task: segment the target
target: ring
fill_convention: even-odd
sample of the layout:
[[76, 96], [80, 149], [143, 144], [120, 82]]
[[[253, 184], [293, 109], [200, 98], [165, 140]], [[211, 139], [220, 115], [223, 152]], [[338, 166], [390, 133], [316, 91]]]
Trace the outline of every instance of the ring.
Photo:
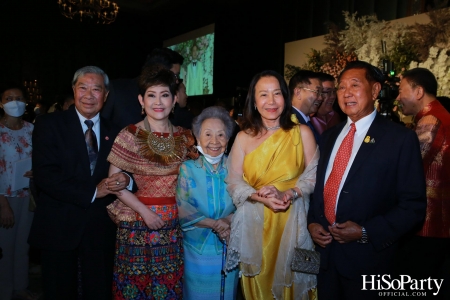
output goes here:
[[119, 181], [116, 181], [116, 185], [119, 185], [120, 184]]

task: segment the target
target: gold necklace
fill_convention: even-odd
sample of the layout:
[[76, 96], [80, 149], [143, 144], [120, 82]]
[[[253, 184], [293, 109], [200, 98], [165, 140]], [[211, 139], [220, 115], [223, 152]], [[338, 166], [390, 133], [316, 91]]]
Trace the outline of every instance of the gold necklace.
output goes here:
[[174, 152], [173, 151], [175, 146], [175, 141], [173, 135], [173, 128], [169, 120], [169, 131], [170, 131], [169, 135], [166, 139], [162, 133], [159, 137], [152, 132], [151, 129], [150, 125], [147, 118], [144, 119], [144, 124], [145, 128], [149, 133], [147, 141], [148, 145], [153, 151], [155, 153], [159, 155], [169, 155]]
[[181, 146], [186, 142], [184, 136], [180, 136], [174, 137], [172, 124], [169, 122], [170, 133], [168, 137], [158, 136], [152, 132], [149, 124], [147, 118], [144, 118], [144, 124], [145, 130], [139, 129], [133, 134], [136, 136], [136, 142], [139, 146], [139, 153], [148, 160], [155, 163], [166, 166], [174, 162], [179, 162], [184, 155], [184, 147]]

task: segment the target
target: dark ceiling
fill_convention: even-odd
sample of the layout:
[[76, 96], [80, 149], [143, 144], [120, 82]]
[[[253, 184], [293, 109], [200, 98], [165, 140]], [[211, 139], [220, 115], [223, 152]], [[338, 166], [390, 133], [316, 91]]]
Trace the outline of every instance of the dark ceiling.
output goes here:
[[183, 0], [114, 0], [119, 6], [120, 10], [132, 13], [139, 14], [148, 15], [152, 15], [156, 13], [166, 12], [176, 10], [181, 11], [188, 12], [197, 7], [209, 8], [213, 7], [217, 8], [222, 7], [230, 7], [235, 4], [244, 2], [246, 1], [228, 0], [229, 1], [221, 0], [193, 0], [189, 1]]

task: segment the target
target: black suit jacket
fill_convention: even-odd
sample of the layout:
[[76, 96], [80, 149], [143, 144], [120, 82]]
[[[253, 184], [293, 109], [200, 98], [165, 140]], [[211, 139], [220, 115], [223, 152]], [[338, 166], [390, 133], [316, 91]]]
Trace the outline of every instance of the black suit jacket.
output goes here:
[[[327, 268], [329, 260], [333, 259], [338, 271], [349, 278], [355, 278], [365, 274], [383, 274], [389, 271], [391, 261], [399, 239], [414, 228], [422, 223], [425, 216], [426, 204], [425, 178], [417, 135], [413, 131], [385, 119], [377, 114], [366, 135], [373, 139], [374, 143], [363, 142], [354, 160], [339, 196], [336, 214], [336, 223], [342, 223], [352, 221], [366, 228], [370, 242], [366, 244], [354, 242], [342, 244], [335, 241], [325, 247], [315, 246], [321, 254], [321, 268]], [[330, 225], [325, 217], [323, 195], [325, 175], [327, 167], [334, 144], [345, 123], [345, 121], [328, 130], [323, 133], [320, 146], [320, 157], [317, 170], [316, 184], [308, 215], [308, 224], [319, 223], [327, 230]]]
[[317, 131], [313, 126], [311, 122], [310, 125], [312, 126], [309, 126], [307, 122], [299, 112], [294, 108], [292, 108], [292, 112], [295, 113], [296, 116], [299, 121], [300, 124], [303, 124], [308, 126], [311, 130], [312, 131], [315, 138], [317, 145], [320, 141], [320, 135]]
[[108, 120], [116, 126], [121, 129], [131, 124], [135, 124], [139, 122], [143, 119], [141, 106], [138, 99], [139, 90], [138, 85], [138, 77], [133, 79], [119, 79], [111, 81], [107, 100], [101, 112], [101, 116]]
[[106, 160], [119, 129], [112, 127], [106, 119], [100, 118], [100, 147], [97, 162], [94, 172], [91, 177], [88, 155], [84, 135], [80, 121], [74, 107], [72, 107], [67, 111], [56, 114], [50, 114], [42, 116], [35, 125], [33, 136], [33, 170], [35, 183], [39, 190], [39, 196], [28, 243], [38, 248], [64, 251], [74, 249], [79, 245], [82, 238], [88, 237], [92, 249], [103, 248], [114, 249], [115, 224], [109, 218], [105, 207], [113, 201], [114, 197], [109, 196], [92, 201], [97, 185], [100, 181], [108, 176], [109, 164]]

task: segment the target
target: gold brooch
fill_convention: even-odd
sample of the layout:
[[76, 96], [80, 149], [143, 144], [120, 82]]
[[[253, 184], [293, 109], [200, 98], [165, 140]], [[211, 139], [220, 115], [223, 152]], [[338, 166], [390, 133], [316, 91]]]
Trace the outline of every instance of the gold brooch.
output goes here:
[[371, 136], [366, 136], [364, 140], [365, 143], [371, 143], [371, 144], [375, 143], [375, 139], [370, 137]]

